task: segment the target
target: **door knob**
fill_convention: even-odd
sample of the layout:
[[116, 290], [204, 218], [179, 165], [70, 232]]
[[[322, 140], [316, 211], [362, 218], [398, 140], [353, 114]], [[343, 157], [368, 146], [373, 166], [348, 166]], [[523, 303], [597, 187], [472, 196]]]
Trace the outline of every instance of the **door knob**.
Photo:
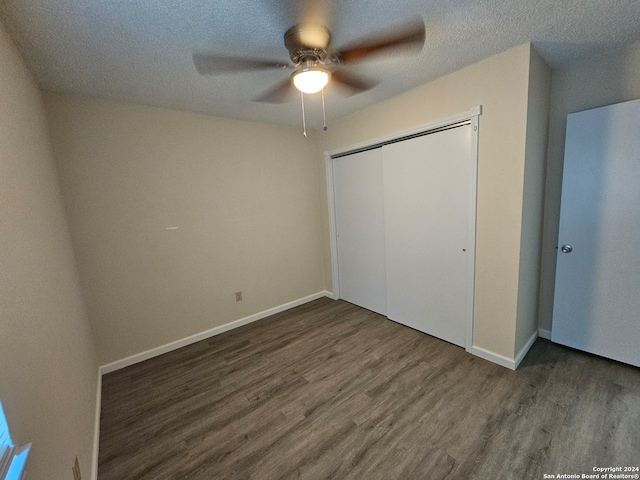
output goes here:
[[570, 244], [566, 244], [561, 247], [561, 251], [564, 253], [571, 253], [573, 249], [573, 248]]

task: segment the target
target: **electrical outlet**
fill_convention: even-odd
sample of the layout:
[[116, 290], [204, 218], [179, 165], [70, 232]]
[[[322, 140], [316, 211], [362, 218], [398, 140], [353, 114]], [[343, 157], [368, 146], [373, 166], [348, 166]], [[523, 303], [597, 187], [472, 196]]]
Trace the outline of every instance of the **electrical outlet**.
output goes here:
[[72, 470], [74, 478], [74, 480], [81, 480], [81, 476], [79, 464], [77, 456], [76, 455], [74, 462], [74, 466], [73, 464]]
[[242, 301], [242, 293], [243, 292], [239, 291], [235, 293], [236, 302]]

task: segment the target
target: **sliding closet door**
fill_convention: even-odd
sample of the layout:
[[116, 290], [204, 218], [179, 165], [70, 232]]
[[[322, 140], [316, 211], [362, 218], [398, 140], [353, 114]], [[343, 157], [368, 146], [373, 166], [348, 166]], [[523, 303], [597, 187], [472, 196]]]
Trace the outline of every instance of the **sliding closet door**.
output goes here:
[[379, 313], [386, 315], [385, 251], [382, 178], [382, 150], [378, 148], [372, 150], [334, 159], [333, 164], [338, 264], [339, 292], [342, 299]]
[[384, 146], [382, 150], [385, 233], [387, 303], [387, 316], [393, 320], [460, 346], [466, 346], [467, 331], [470, 323], [473, 289], [473, 222], [472, 187], [475, 173], [472, 160], [471, 125], [466, 125], [448, 130]]

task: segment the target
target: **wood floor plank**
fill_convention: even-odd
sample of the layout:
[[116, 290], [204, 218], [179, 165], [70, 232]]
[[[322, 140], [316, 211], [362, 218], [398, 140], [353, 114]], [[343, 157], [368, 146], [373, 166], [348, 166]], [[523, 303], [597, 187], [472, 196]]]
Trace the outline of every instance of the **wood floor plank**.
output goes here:
[[540, 479], [544, 473], [590, 473], [595, 465], [638, 465], [640, 457], [640, 369], [538, 340], [515, 373], [467, 353], [463, 349], [395, 323], [375, 313], [341, 301], [323, 298], [104, 376], [103, 381], [98, 480], [156, 479], [363, 479]]

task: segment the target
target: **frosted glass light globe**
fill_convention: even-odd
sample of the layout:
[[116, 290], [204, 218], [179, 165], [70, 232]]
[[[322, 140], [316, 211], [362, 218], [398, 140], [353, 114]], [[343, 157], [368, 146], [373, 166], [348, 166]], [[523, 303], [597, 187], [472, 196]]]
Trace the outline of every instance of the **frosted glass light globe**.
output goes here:
[[326, 69], [319, 67], [303, 68], [292, 75], [292, 81], [297, 89], [304, 93], [311, 94], [316, 93], [323, 89], [327, 85], [330, 75]]

